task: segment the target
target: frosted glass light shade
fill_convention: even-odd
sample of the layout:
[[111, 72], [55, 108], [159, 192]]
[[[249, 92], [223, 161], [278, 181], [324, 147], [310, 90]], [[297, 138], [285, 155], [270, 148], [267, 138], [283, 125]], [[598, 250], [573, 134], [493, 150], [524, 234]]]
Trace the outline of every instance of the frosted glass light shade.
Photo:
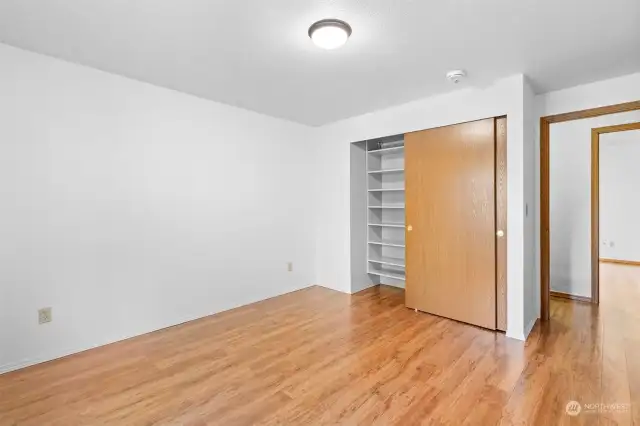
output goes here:
[[352, 31], [350, 26], [346, 22], [335, 19], [326, 19], [314, 23], [309, 29], [309, 36], [315, 45], [324, 49], [331, 50], [340, 47], [346, 43]]

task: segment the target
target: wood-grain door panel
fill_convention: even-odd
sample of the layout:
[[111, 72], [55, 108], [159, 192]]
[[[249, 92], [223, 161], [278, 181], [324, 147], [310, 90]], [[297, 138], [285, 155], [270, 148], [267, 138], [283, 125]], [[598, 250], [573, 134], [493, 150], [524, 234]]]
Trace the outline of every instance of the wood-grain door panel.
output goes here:
[[496, 329], [495, 154], [495, 122], [493, 118], [479, 121], [405, 134], [406, 254], [406, 306], [412, 308], [491, 329]]

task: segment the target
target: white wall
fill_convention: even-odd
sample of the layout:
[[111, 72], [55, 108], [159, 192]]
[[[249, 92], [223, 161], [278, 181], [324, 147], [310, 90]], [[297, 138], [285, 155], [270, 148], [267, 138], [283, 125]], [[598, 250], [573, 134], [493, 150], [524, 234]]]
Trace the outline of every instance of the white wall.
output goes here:
[[[633, 74], [612, 79], [605, 80], [539, 95], [535, 97], [536, 117], [540, 117], [598, 107], [640, 100], [640, 73]], [[536, 146], [535, 150], [536, 160], [536, 176], [535, 180], [536, 186], [536, 206], [540, 206], [540, 151], [539, 120], [536, 120], [536, 136], [535, 140]], [[536, 231], [536, 281], [539, 285], [541, 279], [540, 264], [540, 233]], [[540, 210], [536, 208], [536, 229], [540, 230]]]
[[[310, 132], [309, 128], [0, 45], [0, 350], [0, 372], [126, 338], [308, 286], [315, 282], [313, 184]], [[53, 323], [37, 326], [37, 308], [53, 307]], [[294, 272], [287, 272], [287, 261], [294, 263]]]
[[[345, 292], [352, 292], [350, 260], [350, 142], [502, 115], [508, 115], [508, 336], [523, 339], [538, 311], [539, 259], [539, 135], [535, 134], [535, 201], [531, 196], [530, 163], [531, 91], [522, 75], [501, 80], [488, 87], [468, 89], [358, 116], [316, 130], [0, 45], [0, 260], [0, 372], [132, 336], [317, 283]], [[640, 99], [640, 73], [535, 97], [535, 117]], [[54, 322], [43, 326], [36, 325], [36, 309], [52, 305]], [[536, 246], [535, 285], [530, 282], [532, 230]], [[524, 214], [526, 206], [537, 214], [533, 227]], [[294, 272], [286, 273], [286, 261], [294, 261]]]
[[600, 232], [600, 257], [605, 258], [640, 262], [640, 199], [638, 187], [640, 183], [640, 130], [600, 134]]
[[537, 209], [535, 193], [535, 142], [536, 132], [535, 99], [534, 92], [525, 78], [523, 102], [523, 165], [524, 181], [523, 185], [524, 199], [524, 265], [523, 316], [524, 336], [528, 335], [540, 315], [540, 287], [536, 279], [535, 263], [536, 263], [535, 243], [537, 232], [535, 224], [535, 213]]
[[524, 149], [523, 144], [525, 79], [521, 74], [497, 82], [489, 87], [468, 89], [411, 103], [356, 117], [325, 126], [320, 129], [321, 148], [316, 157], [318, 172], [323, 171], [322, 181], [318, 188], [318, 204], [333, 207], [324, 211], [320, 219], [317, 237], [317, 259], [318, 283], [344, 292], [351, 292], [349, 208], [350, 202], [349, 167], [350, 143], [357, 141], [503, 115], [507, 115], [508, 123], [508, 274], [508, 336], [524, 340], [524, 305], [523, 296], [525, 276], [524, 237]]
[[550, 266], [551, 290], [587, 297], [591, 295], [591, 130], [598, 127], [640, 121], [640, 111], [608, 115], [594, 118], [550, 124]]

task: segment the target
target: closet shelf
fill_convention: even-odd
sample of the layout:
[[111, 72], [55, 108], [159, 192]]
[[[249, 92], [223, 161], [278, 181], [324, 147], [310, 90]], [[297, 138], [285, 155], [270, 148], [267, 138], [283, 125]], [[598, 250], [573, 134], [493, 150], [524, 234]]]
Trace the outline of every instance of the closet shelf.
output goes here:
[[368, 226], [383, 227], [402, 228], [406, 227], [405, 226], [405, 224], [401, 223], [368, 223]]
[[368, 273], [374, 275], [376, 275], [382, 277], [391, 278], [399, 280], [405, 281], [405, 276], [404, 274], [387, 271], [375, 270], [369, 270]]
[[379, 258], [381, 259], [371, 259], [373, 258], [368, 259], [368, 262], [374, 263], [378, 264], [404, 268], [405, 264], [403, 259], [384, 257]]
[[380, 154], [380, 155], [385, 154], [391, 153], [402, 152], [404, 149], [404, 145], [402, 146], [380, 149], [368, 151], [369, 154], [373, 155]]
[[404, 172], [404, 168], [398, 168], [396, 169], [376, 170], [368, 171], [368, 174], [375, 174], [394, 173], [399, 173]]
[[380, 188], [378, 189], [368, 189], [368, 192], [401, 192], [406, 190], [403, 188]]
[[406, 207], [403, 205], [380, 205], [378, 206], [368, 206], [368, 208], [375, 209], [403, 209]]
[[374, 245], [386, 246], [393, 247], [399, 247], [404, 248], [406, 244], [402, 241], [370, 241], [367, 243]]

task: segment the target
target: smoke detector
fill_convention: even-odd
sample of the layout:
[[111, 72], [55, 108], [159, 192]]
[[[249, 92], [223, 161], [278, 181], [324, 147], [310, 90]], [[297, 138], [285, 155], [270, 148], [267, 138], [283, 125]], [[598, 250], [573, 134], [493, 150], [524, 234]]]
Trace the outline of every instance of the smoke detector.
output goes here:
[[463, 70], [455, 70], [448, 72], [446, 75], [447, 79], [456, 84], [466, 77], [466, 72]]

